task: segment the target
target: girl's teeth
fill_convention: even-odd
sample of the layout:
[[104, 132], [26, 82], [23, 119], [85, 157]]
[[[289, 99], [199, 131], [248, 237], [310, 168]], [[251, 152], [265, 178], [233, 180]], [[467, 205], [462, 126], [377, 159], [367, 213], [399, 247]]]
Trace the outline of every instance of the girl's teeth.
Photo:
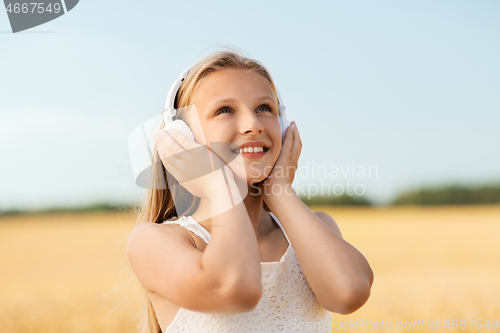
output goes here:
[[264, 150], [264, 148], [262, 147], [245, 147], [242, 149], [237, 149], [233, 151], [234, 153], [239, 154], [242, 152], [245, 153], [252, 153], [263, 152]]

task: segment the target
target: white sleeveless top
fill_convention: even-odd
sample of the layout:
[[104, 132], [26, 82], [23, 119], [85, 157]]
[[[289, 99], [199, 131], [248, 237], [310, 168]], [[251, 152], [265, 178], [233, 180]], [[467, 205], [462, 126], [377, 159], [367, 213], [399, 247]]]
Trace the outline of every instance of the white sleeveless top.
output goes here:
[[[287, 250], [279, 262], [261, 262], [261, 267], [263, 291], [262, 296], [257, 306], [249, 312], [230, 314], [213, 314], [197, 312], [181, 308], [165, 331], [165, 333], [181, 332], [204, 333], [213, 333], [232, 332], [236, 333], [253, 332], [319, 332], [330, 333], [332, 328], [332, 317], [329, 311], [322, 307], [317, 300], [305, 277], [290, 241], [281, 224], [273, 213], [270, 213], [285, 235], [289, 245]], [[189, 216], [180, 218], [174, 221], [166, 221], [161, 224], [173, 223], [178, 224], [195, 233], [208, 244], [211, 234], [193, 218]]]

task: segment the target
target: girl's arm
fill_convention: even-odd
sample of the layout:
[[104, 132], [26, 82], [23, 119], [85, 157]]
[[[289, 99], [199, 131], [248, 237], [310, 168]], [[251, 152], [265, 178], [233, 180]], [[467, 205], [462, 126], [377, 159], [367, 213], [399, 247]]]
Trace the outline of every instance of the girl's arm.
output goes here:
[[[233, 313], [249, 311], [258, 304], [262, 293], [260, 262], [257, 240], [245, 206], [243, 202], [233, 207], [228, 194], [228, 188], [238, 188], [235, 178], [230, 169], [226, 168], [226, 181], [220, 172], [213, 172], [215, 165], [225, 165], [216, 154], [210, 154], [206, 147], [201, 146], [175, 130], [170, 132], [158, 131], [155, 136], [159, 156], [166, 169], [192, 194], [207, 199], [211, 206], [211, 212], [216, 216], [211, 218], [211, 238], [204, 251], [199, 251], [190, 241], [186, 233], [161, 225], [150, 223], [143, 223], [132, 231], [127, 244], [127, 253], [131, 266], [144, 289], [189, 310], [212, 313]], [[203, 173], [208, 177], [199, 177]]]
[[[373, 273], [367, 261], [359, 251], [343, 239], [336, 223], [326, 214], [319, 212], [315, 214], [303, 203], [291, 187], [297, 167], [302, 145], [299, 134], [293, 121], [291, 125], [287, 130], [280, 155], [271, 173], [262, 186], [264, 201], [282, 224], [292, 244], [306, 278], [321, 305], [329, 311], [344, 314], [352, 313], [361, 307], [369, 298], [371, 286], [373, 282]], [[282, 189], [276, 192], [276, 187]]]
[[278, 195], [274, 195], [265, 200], [268, 206], [282, 224], [292, 244], [305, 276], [319, 303], [329, 311], [342, 314], [349, 314], [360, 308], [369, 298], [371, 286], [373, 282], [373, 273], [367, 261], [359, 251], [343, 239], [334, 221], [324, 213], [313, 213], [298, 197], [291, 187], [286, 187], [288, 194], [284, 192]]
[[234, 208], [212, 218], [211, 238], [203, 253], [197, 249], [183, 228], [173, 225], [161, 225], [148, 222], [139, 224], [130, 234], [127, 244], [126, 252], [134, 273], [145, 290], [189, 310], [208, 313], [237, 313], [250, 311], [257, 305], [262, 294], [261, 275], [257, 241], [244, 204], [241, 203]]

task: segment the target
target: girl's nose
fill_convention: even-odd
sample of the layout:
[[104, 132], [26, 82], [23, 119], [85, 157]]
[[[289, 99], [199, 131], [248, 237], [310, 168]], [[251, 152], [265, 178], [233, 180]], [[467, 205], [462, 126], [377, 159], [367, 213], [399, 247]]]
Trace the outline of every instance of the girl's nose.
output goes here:
[[241, 114], [240, 123], [240, 132], [243, 134], [259, 134], [263, 132], [263, 127], [257, 116], [255, 112], [245, 112], [242, 116]]

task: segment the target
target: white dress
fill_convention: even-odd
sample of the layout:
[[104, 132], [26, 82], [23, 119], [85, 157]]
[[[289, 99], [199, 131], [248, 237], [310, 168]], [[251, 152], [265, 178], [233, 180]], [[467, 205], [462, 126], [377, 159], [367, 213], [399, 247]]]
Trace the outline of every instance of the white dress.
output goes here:
[[[321, 332], [330, 333], [332, 328], [332, 317], [329, 311], [320, 305], [306, 279], [290, 241], [281, 224], [274, 214], [270, 214], [282, 230], [289, 244], [288, 249], [279, 262], [261, 262], [263, 293], [258, 305], [252, 310], [248, 312], [231, 314], [213, 314], [197, 312], [181, 308], [165, 331], [165, 333], [181, 332], [200, 333], [216, 333], [231, 332], [235, 333], [252, 332]], [[194, 233], [208, 243], [210, 239], [210, 233], [193, 218], [189, 216], [180, 218], [174, 221], [166, 221], [161, 224], [173, 223], [181, 225]]]

